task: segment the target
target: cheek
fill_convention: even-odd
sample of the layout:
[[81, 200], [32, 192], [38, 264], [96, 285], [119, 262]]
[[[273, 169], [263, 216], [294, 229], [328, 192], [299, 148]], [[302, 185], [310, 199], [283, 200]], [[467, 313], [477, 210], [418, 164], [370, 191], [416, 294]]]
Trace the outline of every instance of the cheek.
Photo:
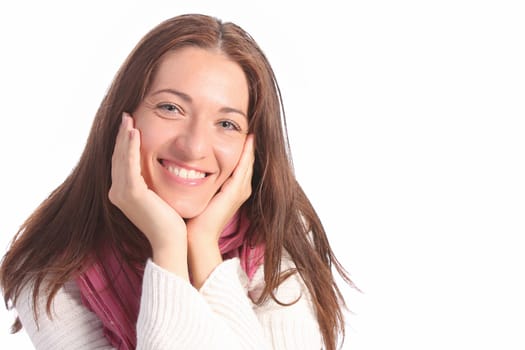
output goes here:
[[141, 156], [146, 156], [147, 154], [152, 152], [155, 148], [155, 138], [151, 136], [153, 134], [146, 129], [140, 129], [139, 127], [140, 135], [140, 144]]
[[238, 163], [241, 156], [244, 144], [244, 140], [237, 140], [234, 142], [216, 147], [216, 153], [221, 165], [223, 174], [225, 177], [229, 177], [234, 170]]
[[145, 156], [150, 153], [154, 151], [165, 137], [163, 134], [166, 131], [165, 128], [160, 128], [150, 121], [149, 123], [144, 120], [147, 118], [136, 118], [135, 123], [135, 128], [139, 130], [140, 134], [140, 140], [141, 156]]

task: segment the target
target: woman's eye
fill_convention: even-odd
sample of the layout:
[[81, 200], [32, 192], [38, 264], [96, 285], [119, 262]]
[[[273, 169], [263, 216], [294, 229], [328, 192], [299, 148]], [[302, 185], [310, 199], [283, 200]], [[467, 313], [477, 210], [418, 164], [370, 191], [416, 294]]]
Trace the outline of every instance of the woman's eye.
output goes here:
[[219, 122], [220, 127], [221, 127], [228, 130], [233, 130], [240, 131], [240, 127], [236, 124], [233, 122], [228, 120], [224, 120]]
[[162, 111], [170, 112], [171, 113], [177, 113], [181, 114], [182, 112], [181, 108], [173, 104], [166, 103], [158, 106]]

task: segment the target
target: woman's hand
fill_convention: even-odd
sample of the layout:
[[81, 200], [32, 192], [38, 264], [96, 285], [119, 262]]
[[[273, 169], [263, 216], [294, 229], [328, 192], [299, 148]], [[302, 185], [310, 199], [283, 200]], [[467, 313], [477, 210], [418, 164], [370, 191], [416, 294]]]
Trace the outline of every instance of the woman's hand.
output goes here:
[[219, 237], [228, 222], [245, 201], [250, 197], [252, 191], [251, 182], [253, 172], [254, 154], [254, 135], [248, 135], [245, 141], [244, 147], [239, 161], [231, 176], [226, 180], [219, 190], [211, 200], [204, 211], [199, 215], [187, 221], [188, 247], [188, 258], [194, 286], [200, 288], [209, 275], [217, 265], [221, 263], [222, 259], [218, 244]]
[[124, 114], [118, 134], [112, 159], [112, 184], [108, 194], [110, 201], [122, 211], [130, 221], [134, 223], [144, 234], [150, 242], [153, 252], [153, 261], [160, 266], [175, 273], [184, 278], [188, 278], [187, 259], [187, 236], [186, 225], [180, 215], [154, 192], [148, 188], [141, 174], [140, 157], [140, 132], [133, 127], [133, 119], [128, 114]]

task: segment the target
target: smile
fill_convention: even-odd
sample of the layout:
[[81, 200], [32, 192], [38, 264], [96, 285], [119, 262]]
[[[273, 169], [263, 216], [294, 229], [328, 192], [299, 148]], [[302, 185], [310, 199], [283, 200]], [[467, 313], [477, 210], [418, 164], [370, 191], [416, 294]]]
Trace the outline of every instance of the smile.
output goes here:
[[161, 161], [161, 163], [165, 169], [166, 169], [171, 173], [181, 178], [186, 179], [201, 179], [205, 177], [206, 177], [206, 173], [202, 172], [192, 169], [188, 169], [180, 167], [177, 166], [172, 163], [168, 163], [164, 161]]

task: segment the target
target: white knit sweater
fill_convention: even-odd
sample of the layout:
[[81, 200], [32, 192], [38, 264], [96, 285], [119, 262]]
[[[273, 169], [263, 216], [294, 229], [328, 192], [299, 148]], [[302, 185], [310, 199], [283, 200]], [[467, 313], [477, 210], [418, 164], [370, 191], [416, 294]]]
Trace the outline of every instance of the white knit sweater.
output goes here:
[[[281, 306], [272, 299], [259, 306], [252, 303], [260, 294], [264, 286], [263, 266], [259, 268], [250, 282], [240, 266], [239, 258], [223, 261], [212, 273], [199, 291], [186, 281], [156, 265], [151, 261], [147, 262], [143, 279], [141, 302], [137, 325], [137, 349], [221, 349], [225, 350], [234, 349], [322, 349], [322, 343], [319, 328], [307, 290], [301, 278], [296, 273], [280, 285], [275, 294], [279, 301], [287, 303], [299, 300], [291, 306]], [[39, 316], [38, 328], [34, 319], [30, 288], [25, 288], [19, 298], [16, 307], [20, 320], [37, 350], [64, 349], [72, 350], [113, 349], [103, 334], [102, 322], [82, 304], [79, 289], [72, 280], [62, 287], [53, 302], [53, 318], [49, 318], [45, 312], [46, 296], [42, 297], [36, 306]], [[281, 267], [282, 272], [294, 266], [290, 259], [285, 259]]]

